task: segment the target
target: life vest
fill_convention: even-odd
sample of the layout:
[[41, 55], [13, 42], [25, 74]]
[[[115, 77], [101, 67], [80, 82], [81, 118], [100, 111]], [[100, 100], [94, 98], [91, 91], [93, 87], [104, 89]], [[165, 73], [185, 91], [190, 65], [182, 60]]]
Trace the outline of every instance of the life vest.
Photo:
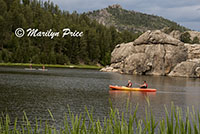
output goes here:
[[132, 82], [130, 82], [129, 85], [129, 87], [132, 87]]
[[132, 87], [132, 82], [128, 82], [127, 87]]
[[149, 84], [145, 83], [146, 87], [148, 87], [148, 85]]

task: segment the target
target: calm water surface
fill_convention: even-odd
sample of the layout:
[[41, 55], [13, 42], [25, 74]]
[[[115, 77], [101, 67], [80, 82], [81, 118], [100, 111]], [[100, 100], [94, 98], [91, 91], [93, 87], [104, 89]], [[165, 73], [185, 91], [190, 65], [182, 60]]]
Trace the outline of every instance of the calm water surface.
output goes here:
[[[41, 71], [28, 71], [21, 67], [0, 67], [0, 112], [8, 113], [12, 118], [17, 117], [22, 117], [25, 110], [30, 120], [34, 120], [36, 116], [41, 118], [43, 120], [50, 120], [51, 117], [48, 113], [48, 108], [52, 112], [56, 120], [57, 124], [61, 124], [65, 115], [68, 111], [67, 105], [69, 105], [71, 110], [75, 113], [79, 113], [84, 111], [84, 107], [87, 106], [89, 110], [93, 109], [94, 116], [103, 119], [103, 117], [108, 115], [110, 109], [109, 98], [112, 102], [112, 105], [121, 111], [125, 111], [125, 108], [127, 97], [133, 105], [139, 104], [138, 116], [143, 116], [145, 107], [146, 105], [145, 96], [149, 96], [153, 112], [157, 119], [165, 115], [164, 110], [164, 103], [168, 108], [172, 101], [177, 105], [183, 108], [194, 105], [197, 110], [200, 110], [200, 79], [198, 79], [157, 76], [142, 76], [124, 75], [113, 73], [98, 72], [98, 70], [76, 69], [49, 68], [49, 70], [45, 72]], [[133, 81], [134, 86], [137, 87], [136, 83], [140, 83], [145, 79], [148, 83], [150, 88], [155, 88], [159, 90], [155, 93], [147, 93], [123, 91], [109, 91], [109, 85], [125, 85], [129, 79]]]

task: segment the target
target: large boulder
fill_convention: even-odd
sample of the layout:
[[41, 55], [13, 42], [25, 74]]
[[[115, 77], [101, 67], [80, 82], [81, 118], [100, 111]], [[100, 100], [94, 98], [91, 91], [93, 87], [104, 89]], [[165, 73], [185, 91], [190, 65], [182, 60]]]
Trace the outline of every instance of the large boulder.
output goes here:
[[200, 78], [200, 67], [198, 67], [195, 69], [196, 75], [196, 77]]
[[196, 36], [200, 41], [200, 32], [196, 31], [187, 31], [190, 35], [191, 36], [190, 39], [193, 40]]
[[133, 45], [133, 43], [131, 42], [129, 43], [124, 44], [124, 43], [116, 45], [116, 46], [112, 53], [111, 54], [111, 63], [115, 63], [123, 61], [128, 55], [132, 54], [133, 47], [132, 49]]
[[169, 35], [164, 33], [159, 30], [154, 30], [156, 31], [151, 32], [153, 31], [148, 31], [143, 34], [138, 38], [134, 41], [134, 45], [149, 44], [164, 44], [177, 45], [175, 46], [179, 45], [183, 45], [183, 44], [180, 40], [176, 39]]
[[169, 76], [173, 76], [190, 77], [200, 77], [200, 45], [198, 44], [184, 44], [184, 45], [187, 49], [187, 60], [176, 65], [176, 67], [170, 72]]
[[185, 44], [185, 48], [186, 47], [188, 51], [187, 50], [188, 56], [187, 60], [188, 59], [200, 59], [200, 44]]
[[109, 67], [101, 69], [103, 71], [116, 72], [129, 74], [152, 75], [167, 75], [171, 76], [194, 77], [200, 77], [200, 44], [184, 44], [179, 40], [174, 38], [169, 35], [162, 32], [158, 30], [154, 31], [148, 31], [143, 34], [137, 39], [133, 42], [128, 43], [124, 43], [117, 45], [112, 53], [111, 64]]
[[200, 75], [199, 76], [200, 70], [199, 71], [200, 65], [200, 60], [198, 64], [198, 62], [190, 61], [184, 61], [186, 62], [182, 62], [177, 65], [170, 73], [169, 76], [174, 76], [189, 77], [199, 77]]
[[169, 32], [170, 37], [171, 35], [172, 37], [177, 39], [180, 40], [181, 35], [187, 32], [188, 33], [189, 33], [191, 41], [195, 40], [194, 39], [194, 38], [198, 38], [200, 41], [200, 32], [196, 31], [189, 31], [181, 32], [177, 30], [173, 30], [170, 34]]
[[[175, 66], [177, 64], [181, 62], [186, 60], [187, 56], [188, 55], [185, 55], [187, 49], [183, 46], [177, 46], [166, 44], [158, 44], [156, 45], [152, 44], [146, 45], [140, 45], [139, 48], [136, 45], [133, 49], [133, 54], [131, 54], [122, 62], [121, 63], [122, 65], [117, 67], [122, 67], [122, 72], [130, 74], [139, 74], [158, 75], [167, 75]], [[114, 65], [111, 66], [115, 67]]]
[[112, 68], [114, 67], [108, 66], [106, 67], [101, 69], [100, 71], [105, 72], [119, 72], [120, 74], [120, 70], [116, 69]]
[[172, 37], [177, 39], [180, 40], [180, 37], [182, 33], [181, 32], [177, 30], [173, 30], [170, 34], [169, 32], [170, 37], [171, 35]]

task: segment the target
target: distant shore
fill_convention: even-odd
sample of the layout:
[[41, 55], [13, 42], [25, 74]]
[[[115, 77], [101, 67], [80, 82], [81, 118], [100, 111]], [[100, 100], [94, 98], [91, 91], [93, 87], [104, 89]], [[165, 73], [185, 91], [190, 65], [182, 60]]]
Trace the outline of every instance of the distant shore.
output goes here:
[[[85, 69], [99, 69], [103, 68], [101, 66], [93, 65], [72, 65], [74, 64], [66, 65], [52, 64], [50, 64], [32, 64], [32, 67], [43, 67], [43, 65], [45, 66], [45, 68], [51, 67], [54, 68], [70, 68]], [[30, 67], [30, 63], [0, 63], [0, 66], [19, 66]]]

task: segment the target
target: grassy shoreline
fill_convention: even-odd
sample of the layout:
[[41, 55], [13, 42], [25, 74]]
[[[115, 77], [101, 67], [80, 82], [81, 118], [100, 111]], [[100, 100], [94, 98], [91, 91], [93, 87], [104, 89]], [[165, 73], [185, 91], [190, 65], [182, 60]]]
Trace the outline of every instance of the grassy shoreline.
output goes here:
[[25, 112], [24, 111], [23, 121], [19, 124], [18, 119], [17, 117], [13, 123], [7, 114], [0, 118], [0, 134], [41, 134], [39, 133], [46, 134], [57, 134], [55, 133], [64, 134], [123, 134], [156, 134], [154, 133], [161, 134], [200, 134], [200, 112], [195, 112], [193, 107], [191, 112], [189, 108], [186, 109], [186, 113], [184, 113], [180, 107], [176, 106], [172, 103], [170, 111], [165, 106], [165, 116], [160, 119], [159, 121], [155, 121], [155, 116], [153, 113], [149, 102], [145, 109], [146, 117], [140, 118], [137, 117], [138, 109], [138, 105], [134, 108], [127, 102], [126, 108], [126, 112], [120, 113], [118, 109], [110, 108], [109, 117], [104, 117], [104, 121], [100, 121], [99, 119], [93, 119], [93, 113], [88, 111], [87, 107], [85, 107], [85, 111], [79, 114], [75, 114], [71, 111], [68, 105], [68, 113], [66, 113], [64, 119], [63, 126], [60, 126], [60, 129], [57, 128], [55, 120], [50, 110], [48, 110], [50, 117], [52, 118], [53, 124], [49, 124], [47, 120], [43, 126], [40, 119], [39, 121], [36, 117], [35, 124], [31, 124]]
[[[53, 68], [70, 68], [85, 69], [101, 69], [102, 67], [95, 65], [72, 65], [74, 64], [66, 65], [52, 64], [33, 64], [32, 63], [32, 67], [43, 67], [41, 66], [45, 65], [46, 68], [50, 68], [48, 67]], [[30, 65], [30, 63], [0, 63], [0, 66], [18, 66], [29, 67]]]

